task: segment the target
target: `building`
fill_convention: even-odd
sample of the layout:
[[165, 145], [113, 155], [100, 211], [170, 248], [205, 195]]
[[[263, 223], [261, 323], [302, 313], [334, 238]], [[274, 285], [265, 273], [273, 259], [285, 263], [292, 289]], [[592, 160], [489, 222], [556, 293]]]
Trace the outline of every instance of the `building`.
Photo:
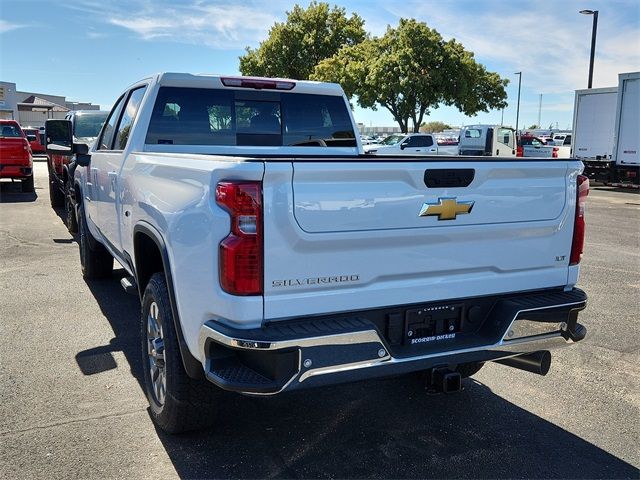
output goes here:
[[101, 106], [86, 102], [67, 101], [66, 97], [41, 93], [21, 91], [17, 90], [15, 83], [0, 81], [0, 119], [16, 119], [21, 125], [38, 127], [44, 126], [46, 119], [62, 119], [69, 111], [82, 110], [99, 110]]
[[362, 123], [357, 124], [360, 134], [360, 135], [375, 136], [387, 136], [394, 133], [402, 133], [399, 126], [389, 126], [385, 127], [373, 126], [367, 126]]

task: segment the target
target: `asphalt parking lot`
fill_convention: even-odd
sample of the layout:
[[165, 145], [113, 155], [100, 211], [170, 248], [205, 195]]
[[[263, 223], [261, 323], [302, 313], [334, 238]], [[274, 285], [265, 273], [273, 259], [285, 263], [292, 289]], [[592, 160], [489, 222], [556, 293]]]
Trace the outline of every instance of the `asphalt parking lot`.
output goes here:
[[216, 429], [173, 437], [156, 430], [147, 413], [147, 402], [141, 386], [141, 365], [138, 347], [138, 300], [122, 291], [118, 280], [124, 271], [116, 270], [111, 280], [86, 282], [82, 279], [76, 243], [49, 203], [45, 162], [36, 162], [36, 194], [21, 194], [19, 184], [0, 183], [0, 478], [371, 478], [533, 478], [639, 478], [640, 454], [640, 359], [638, 317], [640, 302], [640, 194], [593, 187], [588, 201], [586, 250], [580, 284], [589, 294], [589, 306], [580, 318], [590, 331], [586, 340], [572, 348], [556, 351], [550, 375], [542, 377], [489, 363], [473, 380], [465, 380], [462, 393], [430, 396], [413, 376], [365, 382], [262, 399], [231, 395], [221, 409]]

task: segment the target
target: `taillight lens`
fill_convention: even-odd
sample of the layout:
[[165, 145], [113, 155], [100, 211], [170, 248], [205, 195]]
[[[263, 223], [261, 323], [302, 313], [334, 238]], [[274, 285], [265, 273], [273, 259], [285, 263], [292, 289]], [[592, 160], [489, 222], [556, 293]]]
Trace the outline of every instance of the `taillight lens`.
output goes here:
[[552, 154], [552, 158], [558, 158], [559, 147], [553, 147]]
[[583, 252], [585, 233], [585, 207], [586, 201], [589, 191], [589, 181], [588, 176], [580, 175], [577, 178], [577, 194], [576, 211], [574, 223], [574, 227], [570, 260], [570, 265], [575, 265], [579, 264]]
[[215, 194], [217, 203], [225, 208], [231, 216], [231, 232], [220, 244], [219, 251], [219, 275], [222, 288], [228, 293], [235, 295], [261, 295], [263, 291], [263, 244], [262, 221], [262, 182], [236, 181], [225, 181], [217, 184]]

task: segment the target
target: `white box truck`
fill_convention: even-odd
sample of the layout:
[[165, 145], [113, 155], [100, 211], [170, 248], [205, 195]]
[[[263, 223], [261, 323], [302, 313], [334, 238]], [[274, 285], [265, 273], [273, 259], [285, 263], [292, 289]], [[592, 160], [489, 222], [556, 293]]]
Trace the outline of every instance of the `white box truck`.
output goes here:
[[640, 108], [640, 72], [619, 74], [619, 87], [576, 90], [574, 113], [573, 156], [585, 164], [585, 175], [592, 179], [604, 182], [613, 186], [639, 188], [640, 162], [638, 153], [640, 132], [639, 127], [638, 112]]
[[617, 99], [613, 152], [613, 167], [611, 183], [614, 186], [640, 188], [640, 157], [639, 153], [640, 145], [640, 124], [639, 120], [640, 100], [640, 72], [620, 74]]
[[608, 183], [610, 174], [616, 111], [617, 87], [577, 90], [575, 96], [573, 127], [574, 127], [573, 140], [573, 156], [583, 162], [585, 166], [585, 173], [589, 178]]

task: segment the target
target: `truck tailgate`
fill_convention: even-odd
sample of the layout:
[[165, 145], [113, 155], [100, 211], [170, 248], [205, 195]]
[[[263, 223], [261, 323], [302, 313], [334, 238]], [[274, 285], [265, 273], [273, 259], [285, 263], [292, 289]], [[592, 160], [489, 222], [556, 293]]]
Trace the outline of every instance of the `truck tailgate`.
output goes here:
[[265, 237], [264, 296], [265, 320], [305, 315], [478, 296], [566, 285], [575, 209], [575, 182], [582, 165], [575, 161], [471, 161], [424, 160], [395, 158], [376, 161], [322, 161], [266, 162], [264, 183], [264, 229]]

